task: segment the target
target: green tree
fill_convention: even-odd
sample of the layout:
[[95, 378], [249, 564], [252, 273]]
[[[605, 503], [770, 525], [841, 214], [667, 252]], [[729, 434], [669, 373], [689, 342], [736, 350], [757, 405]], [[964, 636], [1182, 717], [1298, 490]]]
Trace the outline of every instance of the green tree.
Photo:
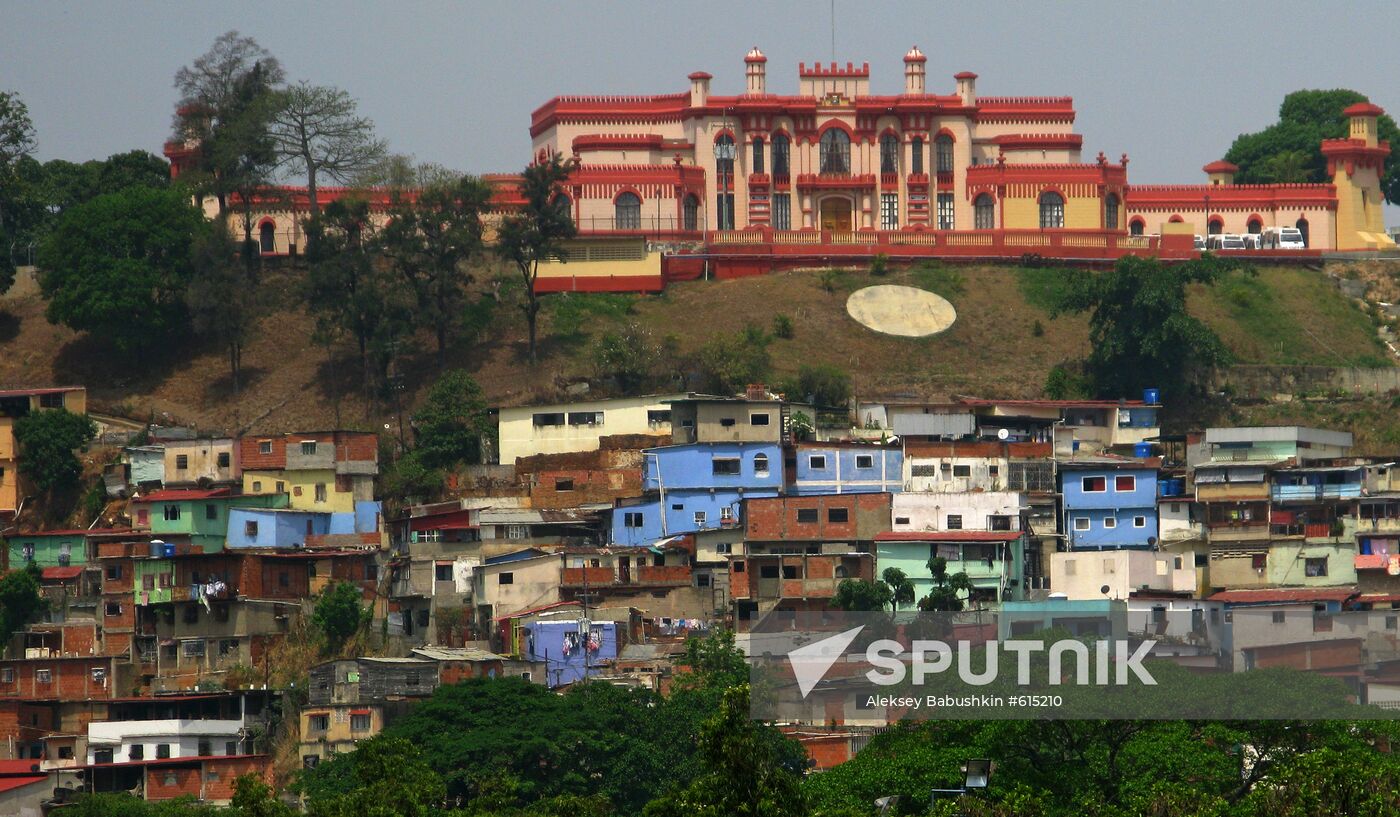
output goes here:
[[446, 796], [446, 788], [441, 777], [430, 767], [419, 747], [407, 740], [381, 735], [360, 743], [355, 750], [347, 787], [343, 791], [311, 800], [308, 811], [314, 817], [426, 817], [439, 814]]
[[240, 388], [242, 350], [252, 332], [258, 316], [258, 288], [247, 272], [247, 266], [239, 261], [238, 250], [229, 232], [226, 216], [216, 216], [212, 227], [196, 240], [192, 249], [193, 271], [186, 298], [194, 330], [201, 335], [216, 341], [227, 350], [234, 394], [238, 395]]
[[651, 330], [632, 321], [615, 330], [603, 333], [595, 342], [593, 348], [593, 359], [595, 371], [599, 377], [610, 377], [616, 382], [619, 390], [626, 395], [639, 394], [664, 385], [674, 378], [678, 343], [674, 336], [658, 339]]
[[537, 361], [537, 320], [540, 307], [539, 294], [536, 289], [540, 263], [556, 258], [566, 261], [565, 241], [575, 236], [577, 231], [569, 211], [562, 187], [574, 168], [573, 164], [564, 160], [560, 154], [554, 153], [547, 160], [529, 165], [522, 174], [519, 193], [524, 202], [501, 221], [497, 237], [497, 251], [505, 260], [514, 265], [519, 273], [525, 301], [520, 305], [527, 319], [529, 340], [528, 354], [531, 364]]
[[677, 665], [685, 667], [688, 671], [676, 679], [676, 687], [682, 689], [727, 689], [739, 686], [748, 682], [750, 669], [746, 656], [737, 646], [733, 631], [720, 628], [715, 630], [704, 638], [692, 637], [687, 640], [685, 656], [677, 661]]
[[463, 370], [453, 370], [443, 375], [432, 388], [424, 404], [413, 417], [416, 456], [425, 467], [438, 469], [449, 468], [460, 463], [478, 463], [481, 458], [481, 443], [483, 436], [490, 434], [494, 428], [482, 390], [473, 378]]
[[173, 189], [131, 187], [90, 200], [67, 211], [39, 248], [40, 286], [48, 302], [46, 314], [50, 322], [98, 335], [125, 352], [150, 349], [185, 326], [187, 315], [184, 295], [193, 273], [192, 247], [210, 227], [200, 212], [190, 202], [186, 193]]
[[889, 589], [891, 594], [890, 601], [893, 612], [898, 612], [899, 606], [911, 604], [915, 601], [915, 587], [902, 569], [895, 567], [887, 567], [881, 574], [882, 581]]
[[278, 60], [252, 38], [231, 30], [218, 37], [207, 52], [177, 72], [174, 83], [181, 96], [175, 118], [176, 139], [197, 144], [196, 164], [187, 172], [200, 191], [215, 196], [221, 213], [227, 212], [228, 196], [235, 191], [256, 186], [275, 164], [276, 154], [270, 136], [271, 118], [278, 100], [273, 90], [283, 81], [284, 74]]
[[388, 372], [413, 324], [413, 299], [390, 268], [371, 252], [374, 239], [367, 203], [359, 199], [340, 199], [324, 207], [321, 216], [306, 223], [308, 268], [304, 294], [310, 312], [315, 316], [317, 341], [329, 345], [342, 338], [350, 339], [357, 351], [366, 391], [387, 381]]
[[32, 412], [14, 423], [14, 436], [23, 455], [20, 461], [20, 472], [45, 498], [45, 507], [54, 506], [70, 507], [81, 482], [82, 466], [76, 452], [88, 445], [98, 432], [95, 423], [85, 415], [71, 413], [64, 409], [50, 409]]
[[315, 86], [303, 81], [285, 89], [280, 95], [271, 118], [271, 137], [281, 166], [298, 170], [305, 177], [311, 218], [320, 213], [318, 190], [321, 177], [345, 184], [379, 164], [386, 154], [386, 143], [374, 136], [374, 122], [358, 115], [357, 102], [344, 90], [329, 86]]
[[763, 383], [769, 375], [771, 364], [766, 342], [743, 332], [733, 335], [716, 335], [706, 342], [698, 352], [696, 363], [702, 377], [702, 388], [718, 394], [733, 394], [743, 391], [748, 384]]
[[462, 318], [467, 287], [474, 280], [471, 265], [479, 260], [484, 248], [484, 214], [490, 198], [490, 188], [475, 177], [463, 177], [450, 185], [438, 185], [422, 190], [416, 198], [401, 197], [393, 207], [386, 225], [378, 234], [376, 245], [416, 296], [416, 320], [430, 324], [434, 330], [439, 370], [445, 369], [447, 349], [452, 336]]
[[256, 774], [247, 774], [236, 778], [234, 785], [234, 793], [228, 809], [225, 813], [229, 817], [294, 817], [298, 812], [279, 800], [275, 791]]
[[[1321, 140], [1348, 137], [1348, 121], [1341, 111], [1355, 103], [1368, 101], [1364, 95], [1348, 89], [1300, 90], [1287, 95], [1280, 106], [1279, 121], [1258, 132], [1242, 134], [1232, 144], [1224, 158], [1241, 168], [1236, 178], [1239, 183], [1329, 182], [1326, 159], [1321, 152]], [[1400, 130], [1388, 114], [1378, 118], [1379, 140], [1390, 142], [1392, 151], [1381, 185], [1386, 200], [1393, 204], [1400, 203], [1400, 172], [1394, 151], [1400, 148]]]
[[2, 654], [12, 635], [21, 629], [46, 608], [47, 604], [40, 594], [40, 569], [31, 562], [22, 569], [12, 570], [0, 576], [0, 654]]
[[748, 685], [725, 690], [717, 711], [701, 730], [696, 745], [702, 771], [689, 785], [649, 802], [643, 812], [646, 817], [797, 817], [806, 813], [806, 803], [801, 787], [801, 773], [784, 764], [784, 759], [764, 730], [768, 728], [750, 718]]
[[838, 367], [827, 364], [803, 364], [800, 368], [796, 379], [789, 389], [788, 399], [799, 401], [807, 401], [820, 408], [846, 408], [851, 395], [851, 384], [849, 374]]
[[1074, 313], [1089, 312], [1091, 350], [1087, 364], [1088, 374], [1098, 397], [1115, 398], [1138, 393], [1145, 387], [1173, 388], [1182, 384], [1193, 367], [1227, 362], [1228, 350], [1210, 328], [1187, 312], [1186, 295], [1188, 284], [1216, 282], [1226, 269], [1219, 260], [1207, 258], [1168, 266], [1152, 258], [1122, 257], [1110, 273], [1079, 272], [1058, 311]]
[[367, 624], [373, 609], [362, 606], [362, 593], [359, 587], [350, 582], [335, 582], [324, 589], [316, 602], [311, 621], [324, 636], [329, 654], [337, 654], [349, 640]]
[[963, 597], [972, 591], [972, 583], [965, 572], [949, 574], [947, 568], [947, 559], [936, 556], [927, 561], [933, 583], [929, 593], [919, 601], [919, 609], [926, 611], [937, 611], [954, 612], [962, 610], [964, 606]]
[[36, 148], [35, 132], [26, 105], [15, 92], [0, 91], [0, 295], [8, 290], [14, 279], [14, 264], [11, 255], [11, 243], [19, 239], [25, 225], [23, 214], [25, 209], [24, 194], [26, 189], [21, 172], [22, 161], [28, 159]]
[[832, 606], [850, 612], [862, 611], [867, 612], [881, 611], [892, 602], [893, 596], [891, 589], [885, 582], [848, 578], [840, 582], [832, 599]]

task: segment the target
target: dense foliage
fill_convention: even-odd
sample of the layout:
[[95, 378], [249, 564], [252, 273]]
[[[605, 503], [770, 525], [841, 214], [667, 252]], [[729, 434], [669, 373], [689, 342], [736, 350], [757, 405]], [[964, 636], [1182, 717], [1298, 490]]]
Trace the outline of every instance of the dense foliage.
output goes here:
[[[1323, 139], [1347, 138], [1348, 121], [1341, 112], [1352, 104], [1368, 101], [1364, 95], [1347, 89], [1330, 90], [1299, 90], [1287, 95], [1279, 108], [1279, 121], [1259, 132], [1243, 134], [1236, 138], [1224, 158], [1241, 168], [1235, 179], [1239, 183], [1290, 183], [1330, 181], [1326, 160], [1319, 147]], [[1395, 150], [1400, 149], [1400, 130], [1388, 114], [1378, 118], [1379, 140], [1390, 142], [1392, 151], [1381, 187], [1387, 201], [1393, 204], [1400, 203], [1400, 163], [1395, 160]]]
[[40, 569], [32, 563], [21, 569], [12, 570], [0, 575], [0, 655], [12, 635], [31, 621], [45, 608], [46, 604], [39, 592]]
[[363, 607], [361, 589], [354, 584], [347, 582], [335, 582], [325, 588], [316, 601], [312, 616], [312, 622], [325, 639], [329, 654], [337, 654], [346, 642], [356, 634], [370, 619], [372, 608]]
[[484, 394], [475, 380], [464, 370], [454, 370], [447, 373], [435, 383], [423, 405], [413, 417], [415, 447], [413, 452], [424, 466], [431, 468], [448, 468], [463, 463], [473, 464], [481, 461], [481, 444], [484, 437], [491, 435], [494, 431]]
[[63, 409], [47, 409], [33, 412], [15, 422], [14, 435], [23, 455], [20, 466], [21, 472], [34, 487], [49, 498], [73, 492], [81, 484], [82, 466], [75, 452], [85, 447], [97, 435], [96, 425], [85, 415], [75, 414]]

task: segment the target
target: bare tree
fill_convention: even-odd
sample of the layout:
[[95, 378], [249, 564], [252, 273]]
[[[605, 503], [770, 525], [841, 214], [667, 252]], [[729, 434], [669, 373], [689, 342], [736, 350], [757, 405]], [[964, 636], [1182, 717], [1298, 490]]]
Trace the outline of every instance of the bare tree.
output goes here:
[[537, 318], [541, 303], [535, 288], [539, 272], [539, 264], [554, 258], [567, 260], [565, 241], [576, 236], [576, 228], [561, 195], [562, 187], [577, 165], [572, 161], [565, 161], [559, 153], [553, 153], [548, 160], [532, 164], [522, 173], [519, 192], [524, 202], [502, 220], [497, 233], [497, 251], [503, 259], [516, 266], [524, 286], [524, 300], [520, 306], [527, 319], [529, 338], [529, 359], [532, 364], [537, 361]]
[[346, 183], [378, 165], [386, 154], [386, 143], [374, 137], [374, 124], [369, 118], [357, 116], [357, 102], [344, 90], [328, 86], [315, 86], [302, 82], [288, 88], [282, 93], [281, 102], [273, 118], [271, 131], [280, 163], [283, 167], [294, 167], [306, 175], [311, 217], [319, 215], [318, 179], [321, 175], [341, 183]]

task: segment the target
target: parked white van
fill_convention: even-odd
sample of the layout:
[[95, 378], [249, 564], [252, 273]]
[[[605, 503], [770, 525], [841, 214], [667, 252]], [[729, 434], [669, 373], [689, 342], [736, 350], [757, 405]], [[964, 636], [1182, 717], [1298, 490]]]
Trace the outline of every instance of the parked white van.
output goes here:
[[1254, 250], [1262, 249], [1262, 240], [1259, 234], [1248, 233], [1241, 235], [1245, 249]]
[[1206, 239], [1200, 235], [1195, 235], [1193, 247], [1195, 251], [1204, 251], [1207, 247]]
[[1212, 234], [1207, 239], [1207, 248], [1211, 250], [1241, 250], [1245, 249], [1245, 243], [1243, 238], [1237, 234]]
[[1306, 245], [1301, 231], [1295, 227], [1271, 227], [1265, 229], [1262, 234], [1263, 249], [1305, 249]]

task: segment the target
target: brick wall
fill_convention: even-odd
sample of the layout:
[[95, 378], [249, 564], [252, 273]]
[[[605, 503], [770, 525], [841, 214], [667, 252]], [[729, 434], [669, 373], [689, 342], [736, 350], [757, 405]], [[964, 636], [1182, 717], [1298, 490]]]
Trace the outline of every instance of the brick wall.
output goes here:
[[[538, 472], [530, 479], [530, 498], [532, 507], [543, 509], [570, 508], [589, 503], [611, 502], [616, 499], [641, 495], [642, 490], [641, 468], [603, 470], [573, 469], [551, 469]], [[561, 482], [571, 483], [569, 490], [558, 490]]]
[[[113, 662], [106, 657], [78, 658], [14, 659], [0, 662], [0, 668], [14, 669], [14, 680], [8, 683], [0, 681], [0, 697], [8, 697], [71, 700], [114, 697]], [[93, 670], [101, 668], [105, 674], [105, 680], [94, 680]], [[44, 670], [48, 672], [48, 681], [40, 681]]]
[[[853, 541], [861, 538], [858, 523], [862, 516], [883, 507], [888, 518], [889, 494], [841, 494], [842, 495], [795, 496], [747, 500], [745, 507], [746, 538], [756, 541], [804, 540], [842, 540]], [[815, 518], [804, 521], [804, 512], [808, 515], [815, 511]], [[832, 520], [832, 510], [837, 512], [838, 519]], [[838, 517], [844, 510], [844, 520]]]

